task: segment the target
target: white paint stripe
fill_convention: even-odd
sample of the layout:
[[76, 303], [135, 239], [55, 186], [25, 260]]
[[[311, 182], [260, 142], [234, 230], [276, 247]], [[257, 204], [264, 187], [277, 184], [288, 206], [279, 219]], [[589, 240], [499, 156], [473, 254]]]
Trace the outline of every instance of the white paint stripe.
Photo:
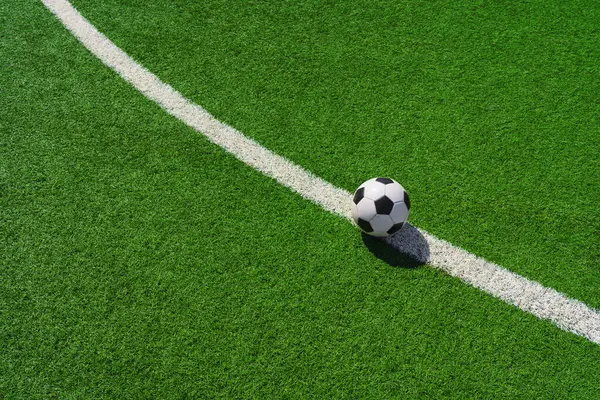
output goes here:
[[[212, 141], [227, 150], [244, 162], [332, 212], [351, 220], [351, 194], [315, 176], [301, 167], [263, 147], [231, 127], [220, 122], [201, 107], [193, 103], [136, 62], [95, 28], [66, 0], [41, 0], [89, 50], [147, 97], [157, 103], [169, 113], [208, 137]], [[386, 239], [391, 246], [439, 269], [526, 311], [542, 319], [550, 320], [563, 329], [584, 337], [600, 345], [600, 313], [579, 301], [571, 299], [563, 294], [486, 261], [414, 227], [410, 226], [399, 235]]]

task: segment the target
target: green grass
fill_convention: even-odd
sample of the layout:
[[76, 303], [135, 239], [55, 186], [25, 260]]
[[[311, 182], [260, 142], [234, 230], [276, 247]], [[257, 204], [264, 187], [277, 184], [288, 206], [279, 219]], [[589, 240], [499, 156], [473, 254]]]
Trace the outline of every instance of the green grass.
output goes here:
[[313, 1], [283, 2], [275, 6], [267, 2], [190, 1], [103, 1], [75, 0], [74, 4], [109, 37], [157, 75], [218, 117], [263, 144], [338, 186], [353, 191], [363, 180], [381, 175], [394, 177], [410, 190], [414, 206], [411, 220], [419, 227], [487, 259], [600, 308], [600, 278], [597, 265], [600, 260], [600, 161], [600, 105], [596, 91], [600, 83], [600, 7], [579, 1], [556, 2], [534, 1], [515, 4], [504, 2], [434, 2], [350, 1], [334, 3]]
[[[38, 1], [10, 0], [0, 5], [2, 70], [0, 79], [0, 398], [287, 398], [310, 397], [339, 398], [594, 398], [600, 389], [597, 374], [599, 347], [508, 305], [434, 269], [392, 267], [371, 253], [355, 228], [238, 161], [148, 101], [88, 53]], [[339, 127], [330, 127], [317, 136], [298, 127], [327, 120], [334, 107], [317, 107], [298, 99], [279, 110], [318, 113], [317, 117], [298, 116], [297, 128], [266, 133], [273, 122], [259, 106], [253, 119], [242, 117], [258, 103], [254, 97], [241, 110], [235, 93], [222, 97], [222, 92], [208, 95], [206, 101], [222, 114], [239, 113], [236, 126], [337, 184], [348, 186], [375, 172], [378, 162], [384, 167], [382, 174], [397, 172], [405, 158], [389, 152], [377, 160], [366, 157], [346, 157], [362, 137], [352, 130], [341, 143]], [[437, 223], [453, 214], [434, 215], [442, 187], [426, 188], [446, 172], [441, 159], [430, 181], [409, 185], [416, 198], [415, 220], [458, 235], [458, 225]], [[200, 103], [208, 87], [192, 89], [203, 72], [200, 52], [188, 59], [188, 74], [174, 83], [182, 65], [172, 58], [169, 80]], [[155, 54], [143, 61], [160, 73], [169, 74], [160, 52], [170, 48], [168, 39], [151, 45], [142, 35], [127, 51]], [[461, 239], [486, 250], [498, 241], [498, 234], [481, 236], [481, 230], [493, 229], [498, 220], [485, 221], [483, 213], [480, 224], [463, 227]], [[565, 242], [562, 262], [572, 261], [567, 249], [582, 241], [584, 257], [593, 257], [594, 241], [583, 226], [581, 235]], [[105, 5], [123, 17], [113, 19], [116, 39], [130, 16], [134, 28], [136, 10]], [[411, 147], [429, 139], [426, 128], [419, 142], [389, 136], [381, 129], [380, 142]], [[518, 251], [535, 261], [548, 244], [532, 242]], [[205, 53], [210, 74], [232, 78], [226, 65], [209, 68], [212, 57]], [[556, 262], [551, 251], [541, 262], [522, 265], [535, 271]], [[568, 289], [588, 289], [561, 276], [556, 281]], [[426, 161], [421, 168], [412, 167], [405, 178], [416, 180]], [[516, 260], [500, 248], [489, 254]], [[248, 90], [235, 80], [226, 90]], [[585, 268], [578, 266], [568, 274], [586, 276]], [[157, 2], [148, 11], [148, 18], [162, 10]], [[365, 137], [361, 151], [378, 144]], [[178, 25], [165, 14], [162, 27]], [[521, 241], [524, 227], [515, 231], [513, 241]], [[478, 146], [465, 147], [476, 160]], [[295, 142], [300, 133], [313, 144]], [[459, 223], [468, 225], [474, 217], [467, 215]], [[596, 299], [592, 288], [582, 298]], [[581, 210], [565, 210], [573, 219]], [[374, 117], [364, 124], [381, 123]], [[320, 147], [330, 140], [329, 150]]]

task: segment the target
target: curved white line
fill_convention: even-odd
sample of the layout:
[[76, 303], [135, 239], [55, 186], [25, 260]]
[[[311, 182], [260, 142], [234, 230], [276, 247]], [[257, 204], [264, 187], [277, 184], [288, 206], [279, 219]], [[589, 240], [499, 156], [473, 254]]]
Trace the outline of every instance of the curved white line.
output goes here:
[[[147, 97], [157, 103], [166, 111], [201, 133], [245, 163], [255, 168], [329, 211], [351, 219], [351, 194], [317, 177], [299, 166], [263, 147], [233, 128], [220, 122], [201, 107], [193, 103], [136, 62], [101, 33], [80, 14], [67, 0], [41, 0], [80, 41], [86, 48]], [[417, 259], [441, 270], [542, 319], [548, 319], [562, 329], [584, 337], [600, 345], [600, 313], [581, 302], [487, 261], [423, 231], [410, 226], [399, 234], [387, 239], [388, 244], [403, 252], [408, 253]]]

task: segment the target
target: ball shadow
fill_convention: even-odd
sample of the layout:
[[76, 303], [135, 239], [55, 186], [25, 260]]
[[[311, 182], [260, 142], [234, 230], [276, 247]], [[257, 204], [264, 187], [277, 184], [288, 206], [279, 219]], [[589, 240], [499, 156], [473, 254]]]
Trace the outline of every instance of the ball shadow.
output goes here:
[[362, 233], [362, 239], [367, 248], [378, 258], [382, 260], [391, 266], [405, 268], [417, 268], [426, 264], [430, 257], [430, 250], [427, 240], [419, 230], [410, 224], [406, 224], [403, 229], [393, 235], [386, 238], [378, 238]]

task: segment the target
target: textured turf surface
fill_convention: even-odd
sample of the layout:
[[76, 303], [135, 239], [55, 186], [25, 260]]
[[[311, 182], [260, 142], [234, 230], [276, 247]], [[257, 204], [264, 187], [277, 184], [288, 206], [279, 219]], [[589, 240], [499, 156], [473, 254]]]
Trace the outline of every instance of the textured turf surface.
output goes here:
[[[364, 242], [354, 227], [250, 169], [160, 110], [93, 58], [38, 1], [9, 0], [0, 6], [2, 65], [0, 107], [0, 395], [6, 398], [59, 398], [306, 397], [592, 398], [598, 393], [597, 366], [600, 349], [584, 339], [558, 329], [428, 267], [405, 268], [411, 264]], [[332, 127], [315, 137], [313, 145], [294, 143], [305, 128], [263, 137], [290, 154], [333, 182], [347, 185], [373, 172], [380, 160], [341, 157], [340, 147], [355, 145], [361, 136], [348, 130], [349, 143], [341, 143]], [[233, 90], [244, 86], [231, 81], [231, 97], [208, 96], [224, 112], [240, 112], [239, 120], [257, 137], [267, 132], [272, 121], [258, 111], [252, 123], [242, 117], [258, 104], [254, 98], [240, 111]], [[160, 69], [162, 45], [170, 49], [169, 41], [142, 44], [142, 35], [132, 51], [157, 52], [148, 61]], [[487, 249], [499, 236], [468, 236], [487, 226], [482, 222], [462, 231], [463, 238]], [[316, 123], [335, 107], [308, 108], [310, 104], [299, 100], [297, 111], [318, 113], [315, 119], [298, 116], [298, 125]], [[194, 74], [205, 72], [196, 64], [180, 82], [184, 88], [196, 85]], [[414, 210], [420, 222], [434, 224], [433, 213], [423, 206]], [[533, 242], [520, 249], [524, 257], [533, 257], [546, 245]], [[413, 192], [425, 203], [439, 204], [426, 196], [439, 196], [415, 185]], [[565, 244], [567, 250], [577, 240], [593, 255], [585, 231]], [[416, 146], [421, 142], [396, 140], [396, 146]], [[572, 266], [571, 275], [585, 275], [579, 264]], [[363, 150], [374, 147], [373, 139], [363, 138]], [[581, 170], [595, 159], [581, 155]], [[321, 148], [328, 139], [331, 160], [321, 159], [328, 150]], [[561, 275], [560, 283], [583, 289]], [[386, 153], [380, 157], [398, 160], [398, 154]], [[433, 177], [448, 173], [431, 167]], [[171, 59], [173, 73], [182, 66]], [[543, 262], [554, 263], [551, 252]], [[592, 183], [593, 174], [581, 174]], [[126, 22], [127, 7], [120, 12]], [[381, 143], [392, 140], [381, 134]], [[574, 261], [565, 254], [563, 263]]]
[[600, 308], [600, 222], [600, 158], [600, 105], [596, 96], [600, 81], [600, 7], [577, 1], [557, 2], [536, 1], [519, 4], [500, 2], [363, 2], [287, 2], [276, 7], [265, 2], [187, 1], [99, 1], [77, 0], [73, 3], [117, 44], [167, 82], [223, 120], [332, 183], [352, 191], [365, 179], [382, 175], [394, 176], [410, 191], [415, 204], [411, 221], [436, 235], [510, 269]]

